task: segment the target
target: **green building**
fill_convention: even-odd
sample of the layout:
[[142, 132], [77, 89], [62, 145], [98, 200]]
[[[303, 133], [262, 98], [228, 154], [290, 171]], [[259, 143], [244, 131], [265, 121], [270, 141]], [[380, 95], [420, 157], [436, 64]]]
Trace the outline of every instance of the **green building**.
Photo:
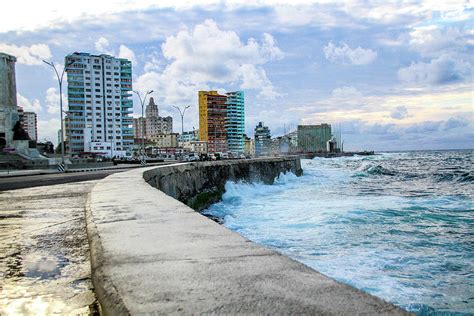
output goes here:
[[226, 123], [227, 135], [228, 147], [229, 151], [236, 156], [243, 154], [244, 150], [245, 117], [244, 108], [244, 91], [237, 91], [235, 92], [230, 92], [226, 93], [227, 99], [227, 116]]
[[297, 131], [298, 141], [298, 150], [305, 152], [327, 152], [327, 143], [331, 138], [331, 125], [329, 124], [323, 123], [319, 125], [298, 125]]

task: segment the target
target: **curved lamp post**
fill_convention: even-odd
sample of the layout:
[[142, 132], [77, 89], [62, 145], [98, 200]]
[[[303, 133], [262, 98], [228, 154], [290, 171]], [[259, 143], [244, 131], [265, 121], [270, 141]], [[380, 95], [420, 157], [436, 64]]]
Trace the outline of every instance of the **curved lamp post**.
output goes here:
[[57, 69], [55, 64], [52, 62], [48, 62], [44, 60], [42, 60], [44, 63], [52, 67], [54, 70], [57, 77], [59, 86], [60, 104], [60, 109], [61, 131], [61, 162], [64, 167], [64, 171], [68, 170], [67, 169], [67, 165], [65, 163], [65, 157], [64, 136], [64, 128], [63, 115], [62, 94], [62, 86], [64, 74], [67, 68], [68, 67], [76, 61], [73, 60], [66, 64], [62, 71], [61, 76], [59, 73]]
[[153, 90], [148, 90], [150, 91], [147, 91], [142, 99], [141, 95], [139, 91], [133, 91], [139, 98], [141, 105], [142, 114], [141, 112], [142, 124], [142, 161], [145, 161], [145, 157], [144, 159], [145, 153], [145, 147], [144, 143], [145, 133], [144, 114], [144, 106], [146, 99], [146, 98], [148, 95], [153, 93]]
[[177, 106], [172, 106], [179, 111], [181, 117], [182, 133], [181, 135], [183, 136], [184, 132], [184, 116], [187, 109], [190, 108], [190, 105], [186, 105], [188, 106], [184, 106], [183, 109], [182, 109]]

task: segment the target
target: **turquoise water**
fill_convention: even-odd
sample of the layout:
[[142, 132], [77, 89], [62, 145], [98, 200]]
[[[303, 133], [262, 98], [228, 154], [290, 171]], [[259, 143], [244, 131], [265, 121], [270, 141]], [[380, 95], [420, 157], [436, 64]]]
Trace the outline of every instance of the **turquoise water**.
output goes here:
[[421, 315], [452, 314], [474, 314], [474, 173], [473, 169], [474, 151], [384, 153], [376, 156], [327, 159], [302, 160], [304, 175], [298, 178], [292, 174], [281, 175], [273, 185], [238, 183], [228, 182], [222, 202], [213, 205], [204, 213], [220, 218], [225, 226], [254, 241], [270, 247], [319, 271], [342, 282], [349, 284]]

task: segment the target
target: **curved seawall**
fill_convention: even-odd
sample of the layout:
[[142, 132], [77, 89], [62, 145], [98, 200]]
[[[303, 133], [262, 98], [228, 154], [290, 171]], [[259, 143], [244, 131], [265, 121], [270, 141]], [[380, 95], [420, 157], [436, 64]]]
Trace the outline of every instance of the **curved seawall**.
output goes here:
[[321, 314], [406, 314], [399, 308], [351, 287], [337, 282], [309, 268], [274, 251], [254, 243], [199, 214], [184, 203], [200, 209], [218, 199], [227, 180], [260, 180], [271, 183], [280, 172], [289, 171], [301, 173], [299, 158], [277, 158], [173, 165], [138, 169], [112, 175], [100, 181], [92, 190], [86, 207], [87, 227], [91, 249], [92, 277], [96, 293], [105, 314], [114, 315], [125, 314], [164, 313], [198, 314], [202, 313]]

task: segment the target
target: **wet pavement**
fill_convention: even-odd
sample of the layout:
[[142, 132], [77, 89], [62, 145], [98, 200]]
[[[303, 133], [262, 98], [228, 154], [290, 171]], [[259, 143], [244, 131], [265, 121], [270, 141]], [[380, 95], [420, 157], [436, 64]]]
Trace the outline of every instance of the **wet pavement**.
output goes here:
[[98, 314], [97, 302], [90, 277], [89, 249], [85, 227], [84, 208], [87, 195], [97, 181], [85, 181], [0, 192], [0, 315], [47, 315], [54, 314], [91, 315]]

